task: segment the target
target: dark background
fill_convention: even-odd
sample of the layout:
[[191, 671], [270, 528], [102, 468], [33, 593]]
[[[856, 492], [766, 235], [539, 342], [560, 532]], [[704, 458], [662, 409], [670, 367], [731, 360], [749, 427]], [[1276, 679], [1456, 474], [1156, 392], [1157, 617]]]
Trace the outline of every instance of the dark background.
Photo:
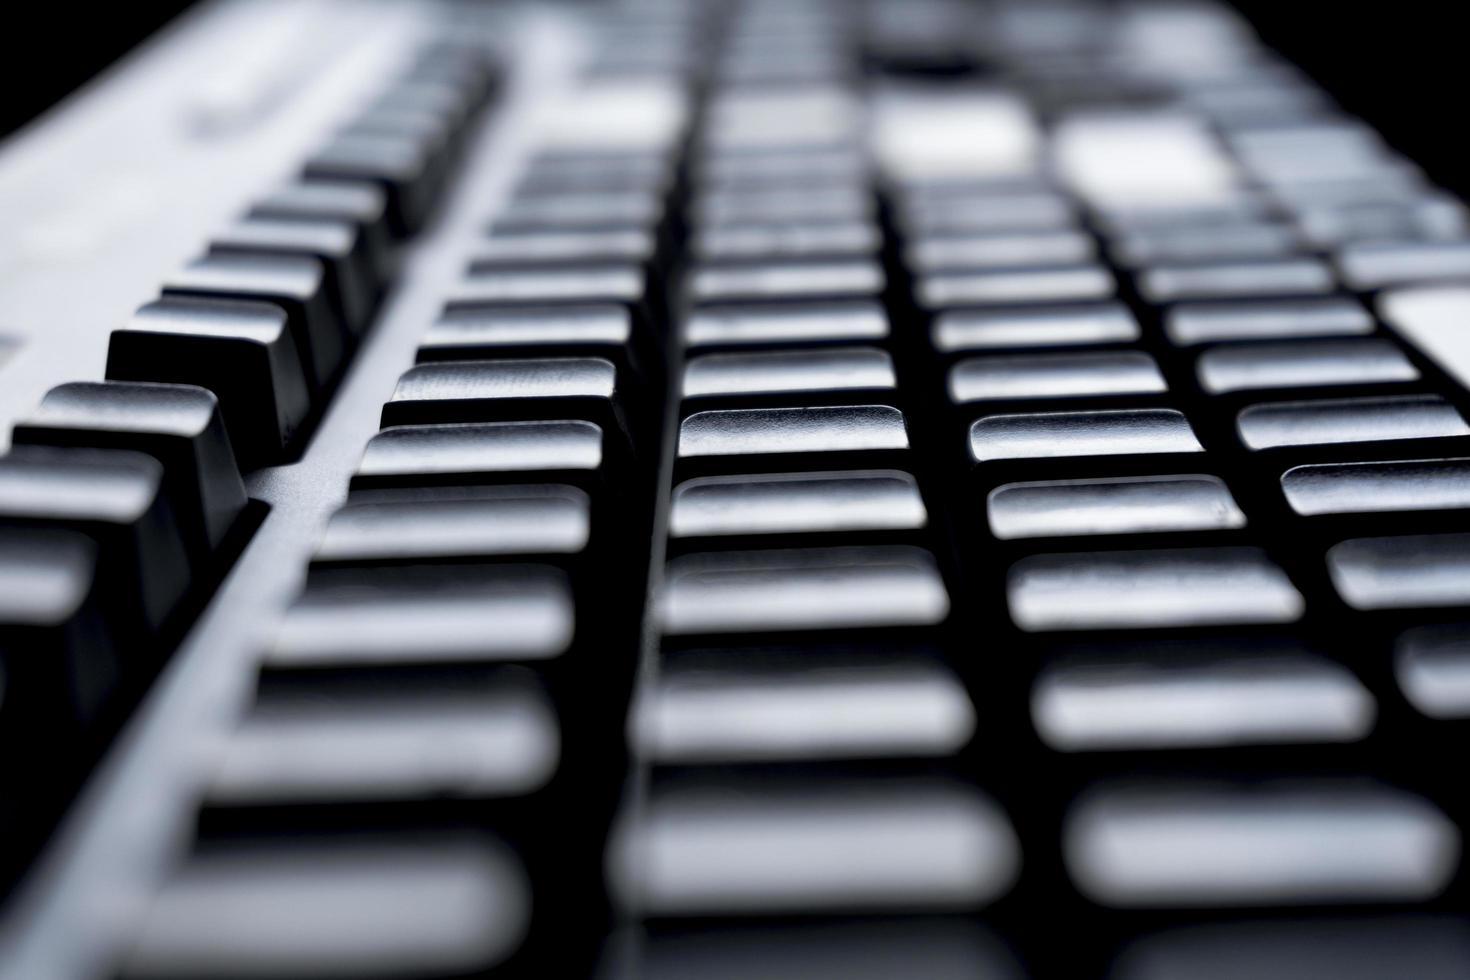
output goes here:
[[[1392, 3], [1322, 4], [1299, 0], [1237, 0], [1236, 5], [1254, 24], [1264, 40], [1314, 76], [1350, 112], [1372, 123], [1394, 146], [1425, 167], [1433, 181], [1464, 195], [1470, 190], [1470, 139], [1463, 131], [1466, 51], [1451, 4], [1426, 0], [1396, 0]], [[152, 2], [26, 5], [25, 27], [18, 22], [7, 31], [6, 83], [0, 98], [0, 135], [27, 122], [118, 58], [189, 5], [188, 0], [156, 0]]]

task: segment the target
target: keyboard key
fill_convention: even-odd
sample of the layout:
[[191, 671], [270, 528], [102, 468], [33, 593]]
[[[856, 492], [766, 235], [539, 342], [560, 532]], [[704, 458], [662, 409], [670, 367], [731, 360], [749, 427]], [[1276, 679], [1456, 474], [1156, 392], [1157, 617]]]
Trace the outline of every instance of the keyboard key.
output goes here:
[[1285, 574], [1257, 548], [1233, 548], [1148, 550], [1029, 556], [1014, 564], [1007, 577], [1007, 598], [1013, 620], [1026, 632], [1097, 629], [1195, 627], [1255, 623], [1288, 623], [1300, 618], [1305, 602]]
[[1470, 508], [1470, 458], [1319, 464], [1298, 466], [1288, 470], [1281, 477], [1282, 489], [1293, 510], [1303, 516], [1326, 514], [1371, 513]]
[[675, 538], [706, 536], [741, 536], [767, 534], [917, 530], [927, 525], [927, 512], [914, 477], [898, 471], [857, 471], [851, 472], [748, 476], [708, 477], [685, 481], [674, 488], [669, 521], [669, 535]]
[[1397, 347], [1388, 341], [1375, 338], [1333, 340], [1265, 342], [1214, 347], [1201, 354], [1197, 366], [1201, 385], [1212, 394], [1256, 389], [1407, 382], [1419, 379], [1419, 372]]
[[1053, 749], [1066, 752], [1214, 747], [1247, 744], [1329, 743], [1358, 741], [1370, 732], [1376, 716], [1376, 700], [1349, 670], [1319, 656], [1289, 651], [1267, 654], [1255, 649], [1191, 656], [1187, 650], [1160, 649], [1158, 657], [1075, 657], [1043, 669], [1032, 692], [1032, 719], [1043, 741]]
[[1068, 815], [1064, 849], [1069, 875], [1092, 901], [1114, 907], [1223, 907], [1371, 901], [1397, 902], [1422, 901], [1437, 895], [1448, 883], [1459, 863], [1460, 833], [1441, 811], [1418, 796], [1370, 782], [1320, 782], [1267, 784], [1258, 788], [1200, 787], [1105, 787], [1079, 801]]
[[1151, 303], [1165, 303], [1187, 300], [1255, 296], [1287, 296], [1328, 294], [1336, 288], [1334, 276], [1327, 265], [1316, 259], [1297, 258], [1252, 262], [1152, 266], [1141, 271], [1138, 281], [1140, 293]]
[[164, 467], [150, 456], [123, 450], [62, 449], [21, 445], [0, 458], [0, 528], [75, 530], [91, 536], [98, 543], [98, 572], [104, 595], [117, 606], [118, 613], [152, 631], [160, 628], [188, 589], [191, 571], [181, 533], [164, 490]]
[[387, 221], [385, 193], [377, 187], [363, 182], [317, 180], [288, 182], [255, 201], [246, 213], [250, 217], [278, 220], [327, 221], [347, 221], [358, 228], [369, 265], [380, 282], [387, 282], [393, 273], [392, 238]]
[[1462, 242], [1374, 242], [1348, 245], [1337, 254], [1338, 267], [1345, 283], [1354, 290], [1373, 290], [1392, 286], [1449, 279], [1459, 279], [1470, 276], [1470, 246]]
[[543, 566], [448, 565], [326, 569], [312, 576], [302, 594], [288, 610], [265, 663], [271, 669], [366, 668], [389, 666], [542, 661], [561, 656], [569, 648], [574, 632], [574, 608], [568, 583], [560, 572]]
[[400, 486], [513, 482], [585, 482], [600, 473], [605, 461], [603, 432], [594, 423], [574, 421], [480, 423], [445, 425], [400, 426], [384, 430], [370, 439], [353, 486]]
[[1222, 341], [1291, 339], [1306, 337], [1349, 336], [1373, 333], [1375, 326], [1372, 317], [1361, 304], [1347, 298], [1325, 298], [1282, 301], [1233, 303], [1188, 303], [1175, 306], [1166, 311], [1164, 319], [1165, 333], [1174, 344], [1182, 346]]
[[108, 380], [191, 384], [211, 390], [217, 397], [230, 442], [243, 470], [281, 460], [310, 409], [310, 384], [284, 310], [270, 303], [165, 298], [140, 308], [126, 326], [111, 333], [106, 374]]
[[861, 758], [949, 757], [960, 750], [973, 735], [976, 724], [975, 710], [959, 678], [936, 660], [911, 656], [822, 657], [807, 651], [793, 651], [787, 657], [765, 656], [755, 651], [741, 651], [736, 655], [683, 654], [661, 666], [657, 685], [636, 711], [636, 744], [641, 754], [654, 764], [697, 764]]
[[1121, 265], [1144, 266], [1160, 263], [1186, 263], [1281, 257], [1293, 254], [1301, 244], [1298, 234], [1286, 224], [1251, 222], [1204, 228], [1184, 226], [1137, 230], [1120, 235], [1113, 248], [1113, 253]]
[[944, 311], [937, 316], [932, 327], [932, 339], [935, 347], [942, 352], [1005, 348], [1050, 347], [1137, 342], [1140, 336], [1139, 326], [1127, 308], [1117, 304], [1094, 304], [1063, 307], [1000, 311]]
[[742, 396], [821, 393], [825, 395], [844, 392], [892, 393], [898, 384], [892, 360], [887, 352], [874, 348], [853, 347], [849, 348], [830, 347], [810, 350], [751, 353], [709, 354], [692, 357], [685, 365], [682, 392], [684, 398], [737, 398]]
[[208, 255], [191, 263], [164, 283], [164, 296], [253, 301], [267, 301], [286, 310], [289, 327], [304, 363], [310, 366], [310, 380], [318, 390], [333, 380], [342, 361], [346, 342], [344, 328], [332, 310], [324, 279], [325, 267], [317, 259], [295, 256]]
[[972, 424], [969, 433], [969, 449], [972, 461], [1119, 455], [1203, 452], [1202, 447], [1184, 414], [1174, 409], [1121, 409], [1115, 410], [992, 415], [983, 417]]
[[12, 443], [21, 444], [136, 450], [152, 456], [162, 462], [167, 493], [195, 561], [201, 564], [219, 547], [246, 507], [245, 492], [214, 395], [205, 389], [190, 386], [105, 382], [74, 382], [53, 387], [30, 417], [15, 426]]
[[1213, 476], [1192, 475], [1017, 483], [1007, 484], [991, 491], [986, 507], [991, 534], [1001, 540], [1079, 535], [1201, 531], [1241, 528], [1247, 521], [1224, 482]]
[[350, 222], [334, 219], [281, 219], [247, 217], [213, 236], [209, 247], [210, 255], [281, 256], [298, 256], [315, 259], [322, 264], [325, 274], [324, 289], [330, 298], [335, 318], [356, 336], [365, 331], [379, 292], [378, 274], [364, 240], [357, 227]]
[[564, 357], [586, 356], [604, 358], [633, 374], [650, 369], [655, 358], [644, 332], [637, 329], [630, 308], [615, 305], [567, 307], [524, 308], [464, 307], [448, 309], [432, 324], [422, 340], [418, 353], [419, 362], [487, 359], [499, 356]]
[[1422, 714], [1435, 719], [1457, 719], [1470, 716], [1470, 628], [1463, 624], [1439, 624], [1411, 628], [1401, 635], [1396, 645], [1395, 673], [1399, 686], [1407, 700]]
[[571, 487], [547, 485], [498, 488], [397, 488], [387, 491], [357, 491], [330, 519], [313, 561], [318, 562], [389, 563], [508, 556], [569, 556], [585, 552], [591, 535], [591, 507], [586, 493]]
[[796, 188], [773, 186], [765, 188], [718, 188], [696, 195], [690, 207], [693, 224], [703, 227], [740, 225], [784, 224], [828, 222], [854, 222], [872, 218], [875, 207], [872, 194], [860, 185], [833, 185]]
[[564, 263], [596, 265], [632, 263], [648, 266], [656, 260], [657, 240], [649, 230], [629, 229], [578, 231], [527, 231], [501, 232], [481, 239], [473, 246], [469, 266], [471, 273], [505, 267], [526, 266], [542, 266]]
[[1063, 195], [1047, 192], [1001, 194], [953, 194], [940, 199], [913, 199], [899, 208], [898, 222], [911, 235], [919, 236], [963, 232], [1005, 232], [1064, 229], [1077, 219], [1073, 205]]
[[428, 147], [422, 141], [398, 135], [362, 134], [336, 137], [317, 150], [306, 162], [302, 175], [309, 181], [362, 182], [376, 187], [386, 195], [389, 226], [395, 235], [401, 237], [416, 233], [428, 219], [438, 188], [436, 169]]
[[657, 606], [659, 621], [666, 635], [887, 627], [935, 626], [944, 620], [949, 612], [949, 596], [932, 557], [920, 548], [894, 547], [690, 555], [671, 561]]
[[1104, 267], [1093, 265], [1078, 265], [1056, 268], [974, 272], [946, 272], [926, 274], [919, 277], [916, 287], [917, 302], [925, 309], [935, 310], [953, 307], [1100, 300], [1111, 298], [1115, 292], [1114, 278]]
[[1059, 230], [1022, 233], [931, 236], [918, 238], [911, 242], [905, 253], [907, 264], [917, 273], [928, 273], [1072, 265], [1085, 263], [1096, 257], [1096, 247], [1091, 236], [1079, 231]]
[[870, 260], [709, 264], [693, 268], [688, 281], [689, 295], [695, 303], [703, 303], [830, 298], [862, 299], [879, 296], [885, 288], [885, 277], [881, 266]]
[[205, 805], [211, 808], [311, 804], [356, 804], [386, 801], [428, 801], [448, 798], [481, 800], [527, 795], [545, 786], [555, 772], [561, 752], [556, 717], [546, 696], [526, 677], [516, 675], [491, 679], [457, 678], [452, 682], [437, 677], [418, 684], [396, 678], [392, 685], [290, 694], [276, 691], [258, 701], [225, 743], [219, 765], [208, 786]]
[[647, 917], [974, 909], [989, 903], [1009, 890], [1020, 869], [1020, 848], [1007, 816], [984, 794], [955, 782], [921, 778], [865, 781], [838, 781], [810, 786], [695, 784], [656, 791], [647, 806], [618, 831], [611, 847], [614, 892]]
[[637, 229], [646, 231], [655, 229], [662, 219], [663, 203], [657, 195], [641, 192], [595, 192], [513, 197], [491, 220], [491, 229], [495, 232], [595, 231]]
[[624, 440], [630, 440], [634, 430], [628, 394], [619, 382], [613, 363], [599, 358], [514, 359], [450, 361], [418, 365], [403, 373], [382, 414], [382, 426], [575, 418], [596, 422], [604, 432], [619, 433]]
[[1288, 446], [1454, 437], [1470, 435], [1470, 428], [1453, 405], [1436, 395], [1412, 395], [1392, 397], [1273, 403], [1251, 406], [1243, 410], [1237, 418], [1237, 430], [1247, 448], [1260, 449]]
[[[98, 546], [85, 535], [57, 528], [0, 528], [0, 717], [9, 733], [30, 732], [36, 737], [56, 737], [55, 756], [48, 752], [47, 766], [64, 753], [65, 735], [91, 721], [113, 690], [118, 674], [118, 649], [97, 583]], [[23, 787], [16, 786], [15, 797], [24, 796]]]
[[706, 306], [693, 311], [685, 326], [685, 343], [691, 348], [726, 346], [869, 342], [886, 340], [889, 335], [889, 323], [883, 308], [877, 303], [853, 303], [793, 305], [729, 306]]
[[1333, 583], [1342, 599], [1355, 609], [1366, 610], [1419, 607], [1459, 606], [1470, 603], [1470, 534], [1449, 533], [1352, 539], [1334, 546], [1327, 552], [1327, 564]]
[[696, 412], [681, 422], [677, 451], [679, 458], [849, 453], [905, 450], [910, 447], [903, 413], [890, 406], [858, 405], [854, 406], [717, 410]]
[[993, 400], [1016, 400], [1163, 393], [1168, 387], [1152, 357], [1145, 353], [1132, 351], [1075, 354], [1065, 353], [971, 358], [960, 361], [950, 370], [948, 386], [951, 401], [957, 403]]
[[882, 247], [882, 231], [873, 222], [857, 220], [840, 222], [792, 222], [718, 225], [699, 229], [692, 235], [691, 246], [694, 256], [707, 262], [723, 262], [862, 258], [876, 255]]
[[289, 976], [303, 978], [470, 974], [499, 965], [521, 945], [530, 924], [531, 891], [524, 869], [506, 846], [487, 840], [442, 834], [423, 838], [404, 836], [378, 839], [309, 837], [215, 847], [189, 856], [149, 904], [121, 974], [128, 978], [190, 977], [205, 978]]
[[636, 264], [613, 263], [582, 266], [553, 266], [523, 269], [484, 268], [467, 275], [450, 295], [449, 306], [491, 306], [607, 303], [641, 305], [647, 301], [646, 272]]

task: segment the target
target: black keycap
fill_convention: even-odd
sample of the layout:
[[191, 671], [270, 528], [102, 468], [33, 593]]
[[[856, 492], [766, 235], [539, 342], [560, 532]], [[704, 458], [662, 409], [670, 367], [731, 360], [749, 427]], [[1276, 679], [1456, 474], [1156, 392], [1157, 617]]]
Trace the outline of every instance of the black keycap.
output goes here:
[[573, 420], [534, 422], [509, 422], [400, 426], [382, 430], [368, 442], [353, 487], [461, 485], [524, 483], [568, 483], [594, 492], [604, 486], [608, 452], [602, 429], [593, 423]]
[[1312, 258], [1285, 258], [1253, 262], [1165, 265], [1149, 267], [1139, 274], [1139, 289], [1144, 298], [1154, 303], [1253, 296], [1307, 296], [1328, 294], [1337, 287], [1331, 270], [1323, 261]]
[[1300, 515], [1395, 512], [1470, 508], [1470, 459], [1454, 458], [1314, 464], [1293, 467], [1281, 475], [1282, 490], [1293, 511]]
[[1201, 386], [1209, 393], [1215, 394], [1256, 389], [1399, 383], [1418, 380], [1419, 372], [1398, 347], [1388, 340], [1369, 337], [1302, 341], [1277, 341], [1224, 345], [1208, 349], [1198, 358], [1197, 371]]
[[34, 737], [65, 733], [88, 723], [113, 689], [119, 670], [113, 632], [96, 589], [98, 545], [84, 534], [57, 529], [7, 527], [0, 530], [0, 676], [0, 727], [10, 739], [26, 733]]
[[708, 354], [692, 357], [685, 365], [682, 390], [684, 399], [708, 405], [711, 401], [748, 402], [755, 400], [801, 404], [816, 400], [828, 405], [838, 399], [869, 401], [896, 396], [897, 381], [892, 358], [885, 350], [862, 347], [830, 347], [805, 350]]
[[940, 310], [973, 306], [981, 307], [1017, 304], [1045, 304], [1107, 300], [1116, 293], [1114, 277], [1105, 267], [1093, 263], [1049, 268], [983, 271], [940, 272], [920, 276], [915, 287], [917, 302], [927, 310]]
[[948, 376], [948, 392], [951, 401], [957, 404], [985, 401], [1086, 398], [1159, 394], [1167, 390], [1165, 379], [1151, 355], [1138, 351], [1109, 351], [1092, 353], [1049, 353], [968, 358], [955, 364]]
[[360, 335], [367, 327], [379, 289], [379, 281], [361, 231], [353, 223], [337, 219], [280, 219], [248, 217], [211, 237], [210, 254], [296, 255], [314, 258], [322, 262], [326, 273], [326, 288], [331, 298], [334, 312], [352, 333]]
[[379, 282], [387, 282], [393, 274], [392, 237], [387, 221], [386, 194], [382, 189], [365, 182], [323, 180], [303, 181], [285, 184], [254, 202], [248, 212], [249, 216], [280, 220], [331, 221], [348, 221], [357, 226], [370, 262]]
[[348, 339], [345, 329], [333, 310], [327, 286], [325, 266], [317, 259], [300, 256], [209, 255], [194, 261], [164, 283], [164, 296], [273, 302], [287, 312], [289, 327], [317, 390], [329, 385], [341, 364]]
[[714, 410], [695, 412], [682, 420], [676, 453], [683, 469], [747, 471], [771, 468], [811, 470], [844, 465], [889, 465], [900, 461], [911, 445], [903, 412], [889, 405], [866, 405]]
[[335, 138], [319, 149], [306, 162], [303, 173], [308, 180], [359, 181], [378, 186], [386, 194], [389, 226], [395, 235], [401, 237], [416, 233], [426, 221], [438, 190], [437, 178], [428, 149], [412, 138], [392, 135], [363, 135]]
[[1174, 344], [1182, 346], [1223, 341], [1248, 340], [1279, 340], [1309, 337], [1350, 336], [1372, 333], [1375, 326], [1372, 316], [1358, 301], [1344, 297], [1229, 303], [1185, 303], [1169, 308], [1164, 317], [1164, 332]]
[[418, 352], [419, 362], [490, 359], [506, 356], [547, 357], [597, 357], [610, 360], [630, 378], [646, 379], [656, 374], [660, 363], [659, 351], [648, 331], [641, 328], [629, 307], [612, 305], [584, 306], [569, 305], [562, 307], [529, 307], [510, 309], [468, 306], [448, 309], [432, 324], [422, 339]]
[[190, 582], [190, 567], [182, 535], [164, 491], [164, 470], [158, 461], [141, 453], [119, 450], [61, 449], [22, 445], [0, 459], [0, 527], [64, 529], [85, 532], [99, 543], [98, 573], [105, 595], [120, 616], [153, 631], [162, 625], [187, 590]]
[[1350, 539], [1334, 546], [1327, 552], [1327, 564], [1334, 586], [1345, 603], [1357, 610], [1411, 608], [1455, 607], [1470, 604], [1470, 533], [1441, 533]]
[[168, 494], [197, 565], [202, 565], [225, 538], [246, 505], [246, 495], [215, 396], [206, 389], [190, 386], [111, 382], [73, 382], [51, 389], [33, 414], [14, 428], [13, 443], [127, 449], [148, 453], [163, 463]]
[[1174, 409], [1119, 409], [1094, 411], [999, 414], [982, 417], [971, 425], [969, 435], [970, 458], [977, 463], [1002, 460], [1153, 454], [1198, 453], [1204, 450], [1184, 414]]
[[822, 299], [866, 299], [880, 296], [886, 286], [883, 268], [871, 259], [822, 261], [749, 263], [711, 263], [698, 266], [690, 274], [688, 285], [691, 298], [698, 303], [712, 303]]
[[936, 316], [931, 328], [931, 343], [942, 353], [1013, 348], [1047, 348], [1127, 343], [1139, 340], [1141, 328], [1132, 313], [1120, 303], [1061, 305], [1003, 310], [959, 310], [945, 311]]
[[1007, 483], [991, 491], [987, 500], [988, 525], [993, 536], [1002, 540], [1022, 538], [1222, 530], [1244, 527], [1247, 519], [1222, 480], [1210, 475], [1178, 475]]
[[243, 469], [275, 462], [282, 457], [311, 408], [309, 381], [285, 310], [271, 303], [177, 298], [167, 298], [141, 307], [126, 326], [112, 332], [108, 353], [107, 376], [110, 380], [165, 382], [199, 385], [216, 393], [231, 443]]
[[615, 228], [611, 229], [572, 230], [498, 231], [476, 243], [471, 254], [469, 268], [470, 274], [496, 268], [545, 265], [563, 263], [592, 265], [631, 262], [651, 268], [657, 256], [658, 240], [652, 232], [639, 228]]
[[1369, 398], [1264, 403], [1248, 407], [1237, 415], [1236, 427], [1243, 444], [1254, 450], [1278, 447], [1457, 437], [1470, 435], [1470, 427], [1451, 403], [1436, 395], [1407, 395]]
[[758, 535], [774, 535], [916, 531], [926, 526], [929, 518], [916, 480], [904, 471], [870, 471], [718, 476], [688, 480], [674, 487], [669, 522], [669, 535], [674, 539], [712, 537], [743, 540]]
[[612, 362], [598, 358], [517, 359], [458, 361], [418, 365], [404, 372], [382, 413], [382, 426], [446, 423], [489, 422], [547, 419], [585, 419], [595, 423], [606, 433], [614, 433], [631, 445], [638, 430], [639, 406], [622, 385]]
[[684, 341], [689, 348], [796, 346], [842, 343], [885, 342], [890, 336], [890, 323], [881, 304], [867, 302], [708, 306], [695, 310], [684, 324]]

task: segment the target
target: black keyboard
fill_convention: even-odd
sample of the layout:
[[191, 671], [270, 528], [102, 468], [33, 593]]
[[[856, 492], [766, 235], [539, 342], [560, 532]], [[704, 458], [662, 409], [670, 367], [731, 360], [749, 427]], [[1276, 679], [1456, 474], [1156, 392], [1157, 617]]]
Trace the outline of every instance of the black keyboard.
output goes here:
[[1455, 755], [1470, 715], [1470, 211], [1254, 35], [1230, 9], [1206, 3], [626, 1], [602, 3], [208, 2], [0, 152], [0, 422], [11, 437], [0, 462], [0, 977], [17, 980], [432, 977], [1437, 980], [1470, 976], [1470, 882], [1460, 856], [1470, 811]]

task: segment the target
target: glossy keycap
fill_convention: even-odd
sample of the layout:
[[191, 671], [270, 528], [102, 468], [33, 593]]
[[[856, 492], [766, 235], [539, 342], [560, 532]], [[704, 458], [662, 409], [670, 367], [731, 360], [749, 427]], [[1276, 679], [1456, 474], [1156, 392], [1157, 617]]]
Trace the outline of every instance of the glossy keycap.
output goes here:
[[428, 148], [412, 138], [393, 135], [364, 133], [334, 138], [314, 152], [304, 165], [303, 174], [308, 181], [361, 182], [378, 188], [386, 195], [389, 226], [397, 237], [416, 233], [428, 218], [437, 189], [436, 173]]
[[290, 444], [310, 409], [310, 384], [284, 310], [270, 303], [168, 298], [141, 307], [126, 326], [113, 332], [108, 350], [107, 378], [120, 381], [167, 382], [197, 385], [215, 393], [231, 444], [243, 468], [277, 461]]
[[1243, 527], [1247, 520], [1224, 483], [1215, 476], [1189, 475], [1018, 483], [1006, 484], [991, 491], [986, 505], [990, 532], [999, 539], [1084, 535], [1216, 530]]
[[254, 201], [247, 212], [249, 216], [278, 220], [331, 221], [348, 221], [358, 228], [371, 268], [381, 281], [387, 281], [393, 272], [392, 237], [387, 221], [385, 192], [373, 185], [356, 181], [303, 180], [284, 184]]
[[1422, 606], [1429, 607], [1462, 605], [1470, 601], [1470, 533], [1445, 533], [1352, 539], [1333, 546], [1327, 553], [1327, 565], [1334, 585], [1345, 602], [1357, 609], [1381, 609]]
[[969, 429], [969, 450], [971, 459], [977, 462], [1012, 459], [1200, 452], [1204, 451], [1184, 414], [1174, 409], [1120, 409], [1112, 410], [991, 415], [978, 419]]
[[916, 238], [905, 252], [907, 262], [914, 271], [922, 273], [969, 270], [1018, 268], [1067, 265], [1087, 262], [1095, 257], [1096, 247], [1091, 237], [1079, 231], [1058, 230], [1003, 234], [946, 235]]
[[1462, 622], [1414, 627], [1401, 634], [1396, 644], [1395, 673], [1399, 686], [1407, 700], [1422, 714], [1438, 719], [1457, 719], [1470, 715], [1470, 628]]
[[695, 310], [684, 325], [684, 340], [689, 347], [736, 346], [869, 342], [885, 340], [889, 334], [889, 323], [883, 308], [875, 303], [846, 302], [842, 303], [815, 303], [789, 307], [776, 304], [755, 306], [706, 306]]
[[1223, 341], [1292, 339], [1306, 337], [1351, 336], [1371, 333], [1375, 326], [1370, 313], [1354, 299], [1332, 298], [1261, 301], [1233, 303], [1186, 303], [1173, 306], [1164, 315], [1164, 332], [1173, 343], [1182, 346]]
[[767, 261], [785, 259], [821, 259], [865, 257], [875, 255], [882, 245], [882, 234], [876, 223], [860, 220], [838, 222], [807, 223], [731, 224], [700, 228], [692, 237], [690, 247], [696, 258], [708, 261]]
[[707, 354], [690, 358], [685, 364], [682, 392], [684, 398], [713, 398], [785, 394], [892, 391], [897, 385], [893, 360], [887, 352], [875, 348], [834, 347], [808, 350], [752, 353]]
[[1317, 259], [1296, 258], [1256, 262], [1219, 263], [1155, 266], [1144, 270], [1139, 277], [1139, 288], [1145, 299], [1155, 303], [1247, 296], [1290, 296], [1327, 294], [1335, 288], [1335, 279], [1329, 267]]
[[1301, 515], [1437, 510], [1470, 507], [1470, 458], [1383, 461], [1303, 465], [1288, 469], [1281, 477], [1282, 490], [1293, 510]]
[[877, 296], [885, 287], [885, 278], [881, 266], [870, 260], [770, 263], [724, 263], [699, 266], [691, 272], [688, 285], [691, 298], [698, 303], [714, 303], [765, 300], [773, 301], [818, 298], [865, 298]]
[[354, 486], [460, 484], [483, 482], [544, 482], [549, 473], [586, 477], [597, 473], [604, 464], [604, 435], [594, 423], [579, 421], [549, 421], [400, 426], [380, 431], [367, 444]]
[[54, 387], [30, 416], [16, 426], [11, 439], [17, 444], [126, 449], [147, 453], [163, 463], [167, 492], [192, 554], [201, 564], [222, 542], [246, 506], [246, 495], [215, 396], [205, 389], [190, 386], [111, 382], [74, 382]]
[[877, 405], [830, 407], [715, 410], [693, 413], [681, 423], [677, 451], [680, 458], [817, 454], [905, 450], [909, 444], [903, 413], [894, 407]]
[[995, 311], [946, 311], [937, 316], [932, 327], [932, 340], [935, 347], [944, 352], [1005, 348], [1054, 347], [1097, 344], [1127, 343], [1139, 339], [1139, 325], [1125, 306], [1110, 304], [1080, 304], [1072, 307], [1038, 307], [1021, 310]]
[[998, 400], [1017, 400], [1155, 394], [1167, 391], [1167, 385], [1155, 361], [1146, 352], [1118, 351], [1080, 354], [1061, 353], [970, 358], [957, 362], [949, 373], [948, 390], [951, 401], [957, 403]]
[[856, 471], [779, 475], [706, 477], [685, 481], [674, 488], [669, 521], [671, 537], [738, 536], [761, 534], [844, 532], [916, 529], [926, 526], [927, 512], [914, 477], [898, 471]]
[[532, 266], [558, 263], [613, 264], [627, 262], [646, 264], [654, 262], [657, 251], [656, 237], [652, 232], [636, 228], [617, 228], [604, 230], [504, 231], [483, 238], [474, 245], [470, 257], [470, 271], [475, 272], [499, 267]]
[[471, 271], [449, 295], [450, 306], [528, 305], [604, 303], [640, 304], [646, 300], [646, 271], [638, 265], [615, 263], [579, 266], [546, 266], [522, 269], [489, 267]]
[[933, 310], [957, 307], [1101, 300], [1109, 298], [1116, 292], [1112, 275], [1104, 267], [1088, 264], [1053, 268], [975, 272], [942, 272], [921, 276], [916, 285], [916, 296], [921, 306]]

